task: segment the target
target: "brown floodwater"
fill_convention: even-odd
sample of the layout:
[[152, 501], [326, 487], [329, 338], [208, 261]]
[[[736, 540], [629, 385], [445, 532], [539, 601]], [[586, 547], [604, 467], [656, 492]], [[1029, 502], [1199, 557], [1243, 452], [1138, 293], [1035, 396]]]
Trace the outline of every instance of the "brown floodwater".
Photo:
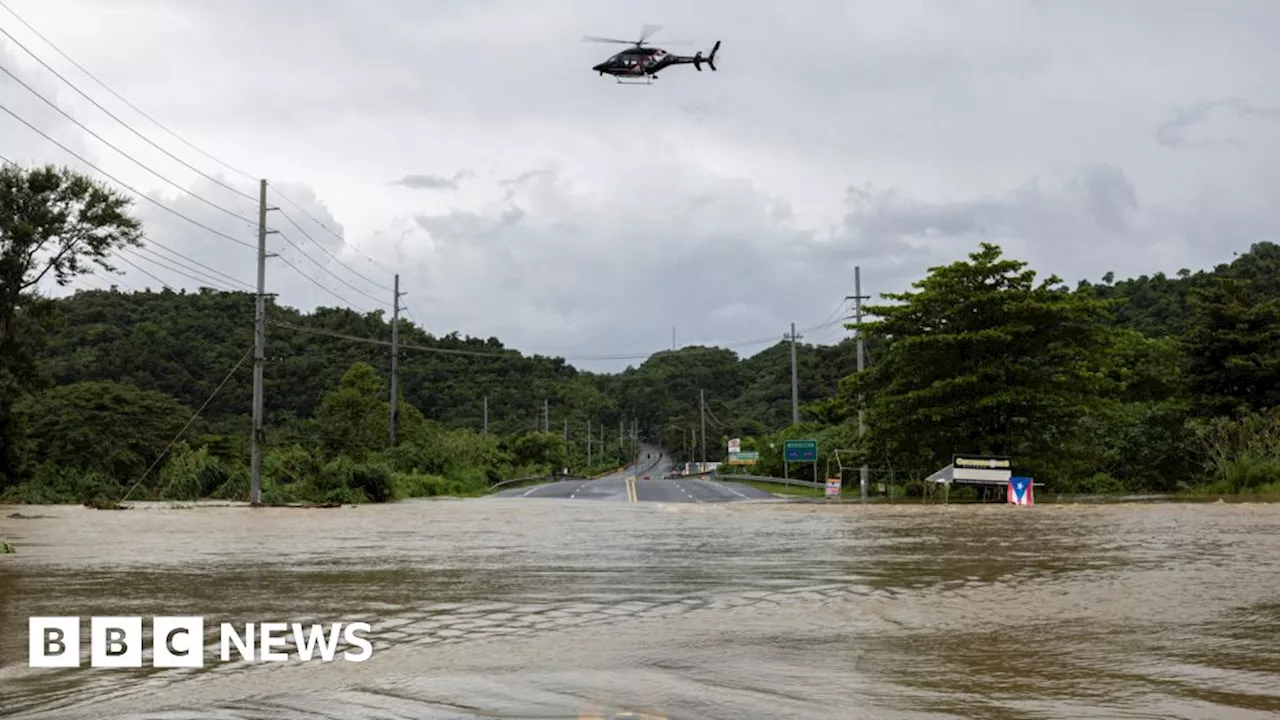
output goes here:
[[[829, 506], [786, 503], [671, 504], [489, 498], [310, 510], [144, 505], [117, 512], [71, 507], [1, 508], [0, 532], [18, 551], [0, 558], [0, 716], [26, 718], [596, 718], [1147, 718], [1262, 719], [1280, 715], [1280, 504], [1226, 504]], [[82, 617], [86, 660], [89, 616], [203, 616], [211, 645], [201, 669], [28, 668], [28, 616]], [[374, 653], [366, 662], [221, 662], [216, 647], [220, 622], [370, 622]]]

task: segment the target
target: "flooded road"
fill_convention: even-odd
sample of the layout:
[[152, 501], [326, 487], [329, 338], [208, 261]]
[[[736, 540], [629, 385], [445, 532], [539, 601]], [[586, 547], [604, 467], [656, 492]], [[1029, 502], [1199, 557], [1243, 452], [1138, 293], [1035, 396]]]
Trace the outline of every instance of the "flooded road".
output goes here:
[[[554, 499], [490, 498], [312, 510], [145, 506], [120, 512], [64, 507], [0, 508], [0, 531], [19, 551], [0, 558], [0, 716], [27, 718], [689, 718], [1275, 718], [1280, 711], [1280, 505], [829, 506], [779, 503], [604, 503]], [[87, 641], [89, 616], [203, 615], [210, 644], [203, 669], [28, 669], [27, 617], [79, 615]], [[367, 662], [222, 663], [216, 655], [218, 623], [369, 621], [375, 652]]]

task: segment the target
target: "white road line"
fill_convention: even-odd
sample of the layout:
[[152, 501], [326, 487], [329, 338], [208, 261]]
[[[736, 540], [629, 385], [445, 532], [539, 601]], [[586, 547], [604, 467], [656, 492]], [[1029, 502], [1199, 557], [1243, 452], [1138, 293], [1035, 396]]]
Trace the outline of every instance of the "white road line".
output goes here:
[[522, 494], [522, 497], [527, 497], [537, 490], [541, 488], [541, 485], [537, 485], [529, 489], [529, 490]]

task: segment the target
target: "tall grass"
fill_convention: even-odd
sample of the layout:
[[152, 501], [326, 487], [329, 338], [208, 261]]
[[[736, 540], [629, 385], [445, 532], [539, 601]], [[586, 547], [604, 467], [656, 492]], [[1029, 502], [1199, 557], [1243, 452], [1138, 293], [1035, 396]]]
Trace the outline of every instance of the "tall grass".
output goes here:
[[1237, 419], [1217, 418], [1201, 426], [1198, 435], [1205, 458], [1205, 468], [1211, 482], [1210, 490], [1235, 493], [1280, 492], [1280, 408], [1264, 413], [1245, 416]]

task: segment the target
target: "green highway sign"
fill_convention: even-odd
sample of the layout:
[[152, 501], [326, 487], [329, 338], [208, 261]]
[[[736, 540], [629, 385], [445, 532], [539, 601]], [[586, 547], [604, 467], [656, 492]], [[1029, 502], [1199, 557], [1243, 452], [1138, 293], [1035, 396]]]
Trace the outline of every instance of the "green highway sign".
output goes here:
[[817, 462], [817, 441], [813, 440], [789, 440], [784, 442], [784, 459], [788, 462]]

